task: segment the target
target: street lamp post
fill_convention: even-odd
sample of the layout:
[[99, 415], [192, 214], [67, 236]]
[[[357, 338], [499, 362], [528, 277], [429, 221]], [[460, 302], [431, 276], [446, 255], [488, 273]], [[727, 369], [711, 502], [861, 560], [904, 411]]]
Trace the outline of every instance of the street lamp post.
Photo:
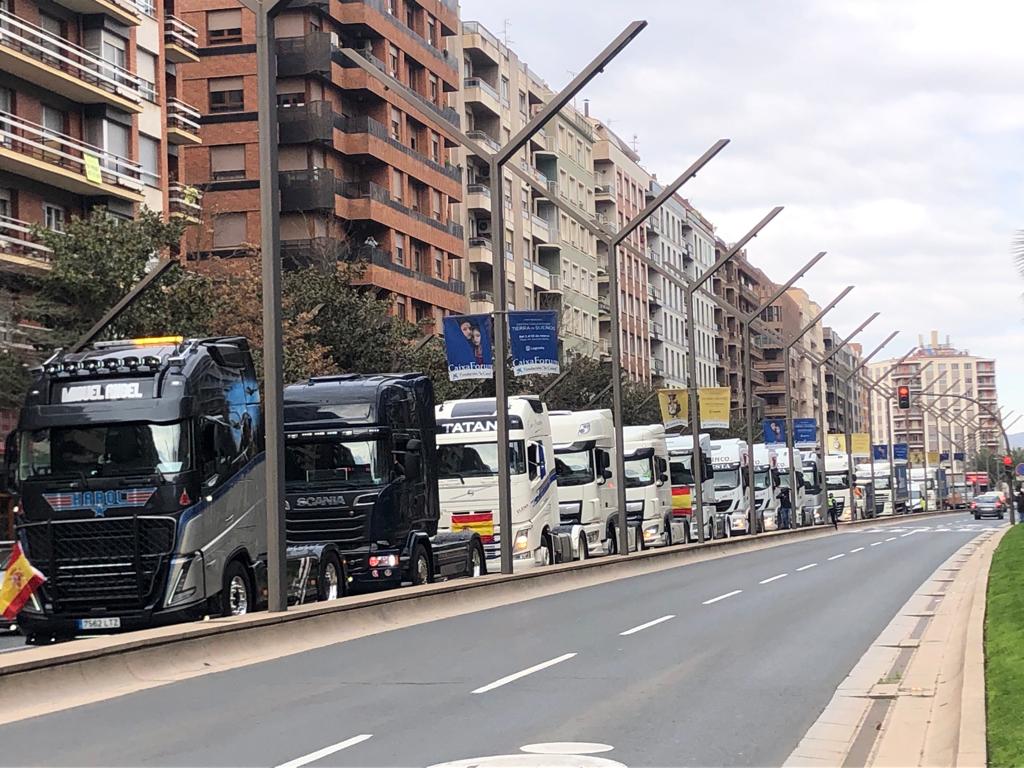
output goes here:
[[[699, 408], [696, 363], [696, 334], [694, 320], [694, 294], [723, 266], [730, 260], [773, 219], [784, 209], [780, 205], [773, 209], [744, 236], [732, 246], [701, 275], [685, 287], [684, 292], [687, 332], [687, 368], [690, 430], [693, 440], [693, 451], [691, 455], [691, 473], [693, 477], [695, 492], [693, 496], [691, 515], [696, 515], [699, 542], [703, 543], [705, 539], [703, 505], [703, 458], [700, 448]], [[712, 533], [715, 528], [712, 521]]]

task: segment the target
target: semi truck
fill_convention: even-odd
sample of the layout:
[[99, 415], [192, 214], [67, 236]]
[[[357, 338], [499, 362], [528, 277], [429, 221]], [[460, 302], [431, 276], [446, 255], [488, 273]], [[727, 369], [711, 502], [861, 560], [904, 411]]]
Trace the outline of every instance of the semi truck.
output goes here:
[[790, 489], [790, 500], [791, 504], [790, 525], [794, 528], [810, 525], [812, 521], [808, 520], [805, 514], [806, 501], [805, 496], [805, 483], [802, 464], [802, 458], [799, 451], [794, 451], [794, 459], [796, 463], [795, 477], [796, 487], [791, 489], [789, 453], [785, 448], [777, 453], [777, 461], [780, 484], [780, 488]]
[[825, 489], [835, 500], [837, 506], [839, 519], [843, 521], [850, 521], [856, 506], [856, 473], [851, 479], [848, 454], [828, 454], [825, 458]]
[[651, 546], [668, 546], [685, 540], [684, 526], [674, 521], [672, 513], [672, 488], [669, 482], [669, 456], [664, 427], [659, 424], [624, 427], [624, 459], [627, 502], [627, 514], [642, 519], [642, 533], [644, 544]]
[[778, 495], [780, 484], [777, 455], [775, 450], [762, 443], [752, 446], [752, 458], [754, 465], [754, 477], [755, 499], [757, 510], [758, 525], [761, 531], [777, 529], [779, 524], [778, 513], [779, 504]]
[[[699, 540], [696, 516], [692, 513], [695, 496], [694, 476], [692, 471], [693, 451], [693, 435], [670, 436], [666, 439], [669, 455], [670, 477], [672, 492], [673, 520], [683, 524], [684, 544]], [[705, 540], [726, 536], [722, 518], [716, 514], [716, 501], [714, 471], [711, 462], [711, 440], [709, 434], [701, 433], [698, 438], [702, 459], [702, 508]]]
[[[266, 597], [264, 442], [259, 390], [248, 344], [244, 338], [156, 337], [95, 343], [77, 352], [57, 351], [35, 372], [5, 463], [5, 481], [16, 500], [16, 536], [30, 561], [47, 579], [22, 610], [17, 622], [31, 644], [84, 634], [121, 631], [215, 615], [240, 615], [254, 610]], [[289, 551], [289, 601], [336, 597], [343, 593], [346, 579], [333, 548], [320, 544]]]
[[286, 505], [285, 516], [288, 545], [299, 546], [330, 544], [337, 550], [329, 556], [341, 559], [351, 587], [358, 589], [397, 587], [404, 582], [422, 584], [442, 578], [483, 574], [487, 568], [481, 536], [471, 529], [439, 531], [438, 459], [433, 388], [430, 379], [418, 373], [403, 374], [318, 376], [284, 388]]
[[[562, 527], [558, 504], [555, 461], [549, 415], [545, 404], [535, 396], [512, 396], [508, 401], [507, 421], [509, 442], [512, 532], [501, 532], [498, 516], [498, 458], [496, 401], [492, 398], [452, 400], [436, 406], [437, 436], [439, 459], [438, 483], [441, 515], [439, 530], [451, 532], [469, 530], [479, 533], [487, 560], [499, 559], [501, 535], [511, 535], [513, 556], [516, 562], [543, 565], [572, 561], [574, 554], [573, 529]], [[575, 541], [578, 546], [580, 532], [576, 531]]]
[[[574, 539], [576, 559], [586, 559], [593, 555], [615, 554], [619, 551], [617, 485], [620, 480], [615, 475], [616, 460], [614, 425], [610, 409], [549, 412], [554, 454], [560, 526], [579, 526]], [[641, 527], [642, 508], [634, 526]]]
[[711, 440], [711, 460], [714, 473], [714, 482], [717, 514], [723, 516], [723, 523], [727, 536], [749, 532], [749, 521], [750, 503], [747, 468], [750, 457], [747, 443], [739, 439]]
[[820, 457], [814, 451], [801, 451], [801, 469], [804, 485], [802, 517], [811, 521], [815, 524], [824, 524], [829, 522], [827, 515], [827, 495], [824, 489], [824, 471]]

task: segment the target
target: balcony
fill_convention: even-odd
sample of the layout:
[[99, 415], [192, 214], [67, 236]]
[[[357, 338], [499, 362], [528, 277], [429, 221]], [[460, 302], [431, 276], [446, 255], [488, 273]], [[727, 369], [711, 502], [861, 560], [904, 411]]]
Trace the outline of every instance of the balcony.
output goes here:
[[501, 145], [487, 133], [481, 130], [474, 130], [468, 132], [465, 136], [485, 146], [493, 152], [497, 152], [501, 149]]
[[22, 271], [27, 269], [48, 270], [51, 250], [35, 241], [32, 232], [32, 226], [27, 222], [0, 215], [0, 272], [7, 270], [14, 271]]
[[170, 182], [169, 187], [169, 212], [172, 217], [179, 218], [194, 223], [201, 221], [202, 209], [202, 194], [198, 189], [178, 182]]
[[195, 28], [175, 16], [169, 15], [165, 17], [164, 33], [165, 53], [167, 60], [176, 63], [196, 63], [200, 61], [198, 53], [198, 32]]
[[658, 214], [656, 212], [645, 220], [645, 225], [648, 231], [649, 235], [654, 236], [662, 235], [662, 227], [660, 218]]
[[501, 117], [501, 104], [499, 94], [495, 88], [479, 77], [468, 77], [463, 80], [464, 90], [464, 100], [467, 105], [476, 104], [482, 107], [494, 117]]
[[611, 343], [609, 339], [603, 339], [600, 340], [598, 348], [600, 359], [610, 359], [611, 355]]
[[338, 184], [337, 193], [346, 198], [354, 200], [367, 199], [373, 200], [383, 204], [399, 212], [420, 223], [424, 224], [461, 240], [464, 236], [464, 231], [461, 225], [453, 221], [441, 221], [405, 205], [401, 201], [393, 199], [388, 190], [372, 182], [343, 182]]
[[651, 322], [649, 326], [649, 335], [651, 340], [658, 342], [663, 341], [663, 328], [661, 324], [656, 322]]
[[494, 297], [491, 291], [479, 291], [471, 291], [469, 295], [470, 307], [470, 312], [474, 314], [488, 314], [494, 311]]
[[467, 184], [467, 192], [466, 205], [469, 210], [479, 210], [491, 212], [491, 194], [489, 185], [475, 183]]
[[202, 143], [200, 136], [200, 113], [195, 108], [176, 98], [169, 98], [167, 104], [167, 118], [168, 140], [171, 144], [184, 145], [197, 145]]
[[655, 286], [648, 284], [648, 301], [650, 306], [662, 306], [661, 294]]
[[476, 21], [467, 21], [462, 24], [463, 40], [463, 49], [478, 51], [488, 58], [494, 66], [500, 65], [503, 57], [501, 53], [502, 45], [494, 35]]
[[118, 157], [99, 148], [66, 135], [60, 134], [6, 112], [0, 112], [0, 167], [19, 175], [80, 195], [95, 196], [109, 195], [131, 202], [142, 202], [141, 168], [136, 162]]
[[[278, 77], [300, 77], [314, 74], [325, 76], [330, 75], [333, 49], [330, 33], [324, 32], [311, 32], [301, 37], [283, 37], [276, 40], [278, 59]], [[380, 69], [384, 71], [384, 64], [367, 52], [363, 56]]]
[[[444, 49], [440, 49], [389, 12], [385, 5], [384, 0], [341, 0], [342, 6], [342, 14], [338, 20], [343, 24], [355, 23], [376, 26], [375, 22], [379, 18], [383, 18], [400, 33], [407, 35], [418, 44], [418, 49], [425, 52], [448, 68], [457, 69], [457, 61]], [[355, 14], [350, 14], [344, 6], [358, 6], [355, 10]], [[379, 29], [383, 37], [390, 37], [389, 30]], [[366, 13], [366, 7], [372, 9], [375, 13]], [[457, 81], [453, 79], [453, 87], [449, 90], [455, 90], [454, 85]], [[412, 55], [415, 59], [420, 57]]]
[[21, 78], [46, 90], [83, 104], [108, 104], [129, 112], [141, 113], [143, 93], [152, 87], [130, 71], [109, 62], [97, 55], [25, 21], [5, 10], [0, 10], [0, 71]]
[[532, 272], [532, 280], [535, 286], [539, 291], [544, 292], [550, 291], [552, 281], [553, 277], [549, 271], [545, 268], [533, 262], [530, 267]]
[[533, 239], [540, 243], [550, 243], [552, 238], [549, 224], [547, 220], [535, 214], [531, 216]]
[[468, 245], [468, 259], [470, 263], [480, 263], [493, 265], [493, 246], [490, 238], [478, 237], [469, 238]]
[[614, 184], [600, 184], [595, 186], [595, 201], [611, 201], [615, 199], [616, 192]]
[[659, 358], [652, 358], [651, 362], [652, 366], [652, 375], [662, 377], [665, 375], [665, 364], [663, 360]]
[[598, 311], [601, 319], [610, 319], [611, 310], [610, 307], [610, 303], [607, 297], [599, 297], [598, 302]]
[[279, 143], [284, 145], [314, 143], [333, 143], [335, 114], [329, 101], [316, 101], [298, 106], [278, 107]]
[[548, 287], [542, 290], [544, 293], [562, 295], [563, 293], [563, 284], [561, 279], [561, 275], [548, 272], [549, 276]]
[[59, 4], [79, 14], [88, 15], [105, 14], [122, 24], [129, 26], [139, 25], [141, 21], [139, 14], [140, 9], [136, 3], [125, 0], [60, 0]]
[[414, 159], [434, 171], [445, 176], [450, 179], [461, 183], [462, 177], [462, 169], [447, 162], [443, 163], [434, 160], [401, 142], [391, 136], [386, 126], [368, 116], [348, 117], [335, 114], [333, 120], [334, 127], [347, 134], [369, 134], [386, 143], [393, 148]]

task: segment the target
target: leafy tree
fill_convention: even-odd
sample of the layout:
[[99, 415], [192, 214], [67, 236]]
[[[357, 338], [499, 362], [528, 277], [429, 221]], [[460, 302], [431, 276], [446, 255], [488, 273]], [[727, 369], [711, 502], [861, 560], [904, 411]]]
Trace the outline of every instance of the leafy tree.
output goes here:
[[0, 348], [0, 409], [7, 408], [17, 408], [21, 406], [26, 391], [30, 383], [29, 366], [36, 362], [33, 356], [14, 348]]

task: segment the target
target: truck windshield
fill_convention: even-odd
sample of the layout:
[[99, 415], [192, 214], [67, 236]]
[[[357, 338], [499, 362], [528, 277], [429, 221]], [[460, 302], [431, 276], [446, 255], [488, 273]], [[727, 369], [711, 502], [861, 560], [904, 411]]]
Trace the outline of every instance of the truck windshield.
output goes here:
[[848, 489], [849, 485], [847, 481], [847, 473], [845, 472], [840, 473], [826, 474], [826, 485], [829, 490], [841, 490]]
[[310, 485], [321, 484], [336, 487], [364, 487], [377, 486], [385, 484], [389, 468], [382, 466], [380, 443], [375, 440], [354, 440], [348, 441], [310, 440], [299, 442], [287, 442], [285, 450], [285, 471], [286, 483]]
[[[440, 479], [462, 479], [470, 477], [483, 477], [496, 476], [498, 472], [497, 442], [471, 442], [467, 443], [438, 445], [439, 475]], [[509, 441], [510, 469], [512, 474], [522, 474], [526, 472], [525, 454], [523, 441]]]
[[654, 473], [653, 458], [638, 458], [626, 460], [624, 464], [625, 472], [625, 487], [630, 488], [645, 487], [654, 483], [655, 479]]
[[754, 483], [755, 490], [764, 490], [768, 488], [770, 483], [770, 475], [769, 470], [765, 469], [763, 470], [755, 470]]
[[126, 423], [122, 424], [51, 428], [21, 433], [19, 477], [22, 481], [47, 477], [85, 478], [180, 472], [189, 468], [189, 430], [183, 423], [165, 424]]
[[595, 470], [593, 456], [593, 452], [589, 450], [567, 452], [556, 452], [555, 461], [556, 468], [557, 484], [562, 487], [585, 485], [595, 481]]
[[692, 454], [674, 455], [670, 457], [670, 470], [671, 484], [674, 486], [692, 485], [695, 481], [691, 470], [692, 458]]
[[734, 469], [716, 468], [714, 471], [714, 486], [716, 490], [728, 490], [738, 487], [740, 482], [740, 473], [738, 468]]
[[873, 484], [876, 490], [887, 490], [890, 488], [889, 479], [888, 477], [877, 477], [873, 479]]

